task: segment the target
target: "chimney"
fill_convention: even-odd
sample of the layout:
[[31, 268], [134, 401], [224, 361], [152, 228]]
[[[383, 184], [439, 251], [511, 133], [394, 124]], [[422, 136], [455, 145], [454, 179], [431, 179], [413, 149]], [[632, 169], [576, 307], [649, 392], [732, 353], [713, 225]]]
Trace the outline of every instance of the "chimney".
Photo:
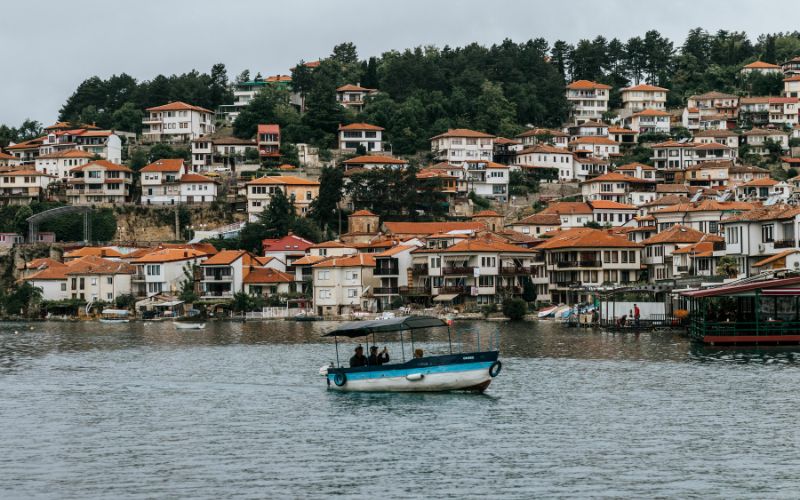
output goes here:
[[185, 258], [188, 257], [188, 251], [184, 250], [184, 256]]

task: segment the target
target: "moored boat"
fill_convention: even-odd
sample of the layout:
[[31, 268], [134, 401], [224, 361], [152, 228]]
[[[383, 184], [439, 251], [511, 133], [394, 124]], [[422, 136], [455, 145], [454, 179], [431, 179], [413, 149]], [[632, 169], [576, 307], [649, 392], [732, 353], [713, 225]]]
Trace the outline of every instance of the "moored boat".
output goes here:
[[559, 308], [559, 306], [554, 306], [546, 308], [545, 308], [541, 310], [536, 314], [539, 319], [543, 319], [553, 315]]
[[[448, 332], [449, 354], [419, 357], [419, 349], [414, 350], [414, 331], [422, 329], [448, 327], [448, 323], [438, 318], [422, 316], [411, 316], [389, 319], [348, 323], [326, 334], [336, 339], [337, 363], [319, 370], [326, 378], [329, 389], [342, 391], [365, 392], [433, 392], [460, 391], [483, 392], [502, 369], [498, 350], [453, 353], [449, 327]], [[338, 337], [355, 338], [366, 338], [368, 348], [370, 335], [375, 346], [375, 334], [399, 334], [401, 342], [402, 362], [352, 367], [343, 367], [339, 361], [338, 350]], [[408, 341], [412, 351], [417, 351], [411, 359], [405, 360], [404, 343]], [[406, 331], [409, 338], [405, 340]]]
[[104, 309], [101, 313], [101, 317], [99, 321], [102, 323], [129, 323], [129, 311], [121, 309]]
[[204, 329], [206, 325], [202, 322], [175, 321], [173, 323], [176, 329], [185, 330], [195, 330]]

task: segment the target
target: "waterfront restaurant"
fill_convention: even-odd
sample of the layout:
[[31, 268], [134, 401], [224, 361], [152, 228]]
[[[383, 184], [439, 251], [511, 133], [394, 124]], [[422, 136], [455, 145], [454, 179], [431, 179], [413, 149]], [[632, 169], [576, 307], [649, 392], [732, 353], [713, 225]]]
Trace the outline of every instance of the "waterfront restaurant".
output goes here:
[[800, 276], [765, 279], [754, 281], [743, 280], [725, 285], [706, 289], [681, 292], [681, 296], [686, 300], [690, 312], [689, 333], [692, 339], [713, 345], [757, 345], [800, 344]]

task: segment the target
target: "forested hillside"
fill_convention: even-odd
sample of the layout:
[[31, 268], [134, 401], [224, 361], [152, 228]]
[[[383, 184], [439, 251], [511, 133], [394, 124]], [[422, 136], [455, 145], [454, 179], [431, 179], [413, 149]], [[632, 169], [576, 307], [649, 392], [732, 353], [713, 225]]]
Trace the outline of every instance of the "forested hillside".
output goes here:
[[[276, 89], [255, 100], [235, 125], [236, 135], [252, 136], [255, 123], [267, 121], [281, 124], [288, 142], [308, 142], [325, 147], [332, 146], [338, 124], [363, 120], [386, 128], [394, 153], [408, 154], [428, 148], [428, 138], [451, 127], [467, 127], [510, 137], [531, 124], [543, 126], [559, 126], [569, 112], [563, 89], [565, 82], [577, 79], [589, 79], [613, 85], [610, 108], [619, 105], [619, 87], [644, 82], [671, 88], [668, 105], [681, 106], [688, 95], [713, 90], [742, 94], [765, 95], [780, 93], [780, 78], [757, 76], [743, 82], [738, 73], [743, 65], [758, 59], [776, 64], [800, 54], [800, 32], [769, 34], [752, 39], [742, 32], [721, 31], [711, 34], [699, 28], [690, 31], [683, 43], [675, 43], [654, 30], [626, 41], [602, 36], [572, 44], [559, 40], [552, 43], [540, 38], [518, 43], [507, 40], [489, 47], [473, 44], [457, 48], [418, 47], [361, 60], [353, 43], [343, 43], [334, 48], [331, 55], [314, 68], [299, 63], [292, 71], [293, 89], [305, 97], [306, 109], [304, 114], [287, 104], [287, 95]], [[178, 99], [211, 109], [232, 101], [226, 66], [216, 63], [208, 74], [193, 72], [138, 81], [127, 74], [117, 75], [104, 80], [94, 76], [84, 81], [68, 99], [58, 114], [61, 120], [95, 123], [102, 127], [139, 131], [144, 108]], [[359, 116], [336, 104], [335, 89], [346, 82], [380, 90]], [[35, 130], [36, 123], [28, 122], [19, 128], [0, 126], [0, 144], [29, 137]]]

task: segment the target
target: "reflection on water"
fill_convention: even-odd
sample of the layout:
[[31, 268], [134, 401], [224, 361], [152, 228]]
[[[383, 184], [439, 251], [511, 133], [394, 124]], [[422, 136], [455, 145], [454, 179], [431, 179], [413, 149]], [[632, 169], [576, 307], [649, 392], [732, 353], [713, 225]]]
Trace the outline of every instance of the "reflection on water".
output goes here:
[[[329, 495], [407, 497], [668, 496], [739, 497], [795, 496], [800, 468], [795, 434], [800, 348], [752, 350], [693, 347], [683, 336], [665, 332], [626, 334], [562, 328], [554, 324], [469, 322], [456, 323], [453, 338], [485, 343], [498, 332], [505, 369], [485, 394], [350, 394], [327, 391], [316, 370], [333, 359], [333, 340], [320, 337], [334, 323], [264, 323], [209, 323], [204, 331], [178, 331], [169, 323], [135, 323], [120, 325], [73, 323], [0, 324], [0, 469], [2, 497], [99, 498], [136, 497], [280, 497], [321, 498]], [[418, 335], [432, 353], [447, 349], [446, 331]], [[398, 360], [399, 338], [385, 341]], [[347, 340], [339, 344], [343, 358], [355, 343]]]

